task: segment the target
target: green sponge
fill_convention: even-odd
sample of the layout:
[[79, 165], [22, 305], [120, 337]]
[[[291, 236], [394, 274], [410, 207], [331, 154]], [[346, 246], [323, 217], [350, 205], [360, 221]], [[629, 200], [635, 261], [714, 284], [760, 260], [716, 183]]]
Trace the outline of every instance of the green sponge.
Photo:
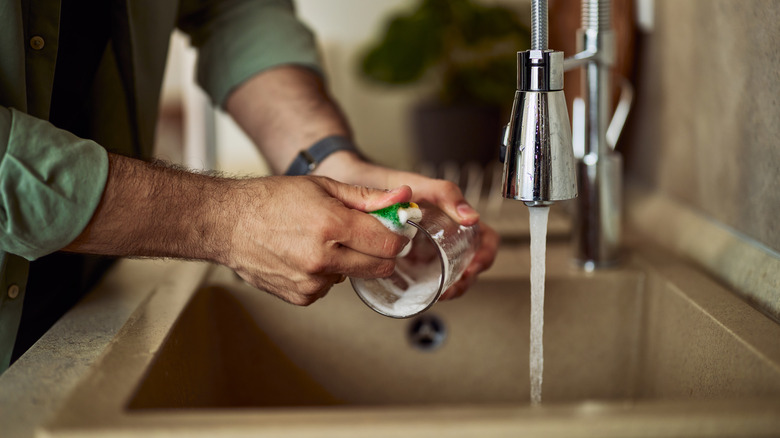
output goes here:
[[401, 202], [369, 213], [376, 217], [392, 230], [395, 231], [394, 228], [402, 228], [407, 225], [406, 221], [408, 217], [402, 219], [401, 216], [408, 216], [409, 214], [409, 209], [415, 209], [419, 212], [419, 208], [417, 204], [412, 202]]
[[[418, 224], [422, 217], [422, 212], [417, 204], [412, 202], [397, 203], [388, 207], [368, 213], [376, 218], [391, 231], [404, 236], [412, 240], [416, 234], [417, 228], [407, 223], [410, 220]], [[405, 256], [411, 248], [411, 245], [407, 245], [399, 255], [399, 257]]]

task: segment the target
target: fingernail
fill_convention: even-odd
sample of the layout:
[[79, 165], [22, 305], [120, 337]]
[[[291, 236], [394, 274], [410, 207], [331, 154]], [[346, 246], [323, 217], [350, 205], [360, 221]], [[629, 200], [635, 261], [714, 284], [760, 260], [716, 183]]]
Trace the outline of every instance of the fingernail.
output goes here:
[[478, 214], [470, 205], [464, 202], [465, 203], [460, 203], [456, 208], [457, 213], [463, 218], [470, 218]]

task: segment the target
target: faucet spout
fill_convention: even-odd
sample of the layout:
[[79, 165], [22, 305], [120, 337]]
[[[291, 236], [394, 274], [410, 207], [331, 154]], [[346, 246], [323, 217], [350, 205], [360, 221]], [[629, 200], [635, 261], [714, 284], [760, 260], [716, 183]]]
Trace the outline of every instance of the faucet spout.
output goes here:
[[570, 126], [563, 89], [563, 52], [547, 50], [547, 9], [545, 1], [533, 1], [532, 6], [532, 50], [518, 52], [518, 82], [509, 123], [505, 129], [504, 145], [503, 197], [520, 200], [530, 207], [550, 205], [554, 202], [577, 197], [577, 187]]

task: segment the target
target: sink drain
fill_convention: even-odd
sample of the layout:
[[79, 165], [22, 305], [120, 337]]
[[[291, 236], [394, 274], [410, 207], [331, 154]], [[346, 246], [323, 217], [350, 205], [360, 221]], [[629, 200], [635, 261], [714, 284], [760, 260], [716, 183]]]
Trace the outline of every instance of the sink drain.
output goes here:
[[408, 339], [412, 346], [424, 351], [432, 351], [438, 349], [444, 342], [447, 335], [445, 326], [442, 320], [434, 315], [421, 315], [411, 321], [408, 328]]

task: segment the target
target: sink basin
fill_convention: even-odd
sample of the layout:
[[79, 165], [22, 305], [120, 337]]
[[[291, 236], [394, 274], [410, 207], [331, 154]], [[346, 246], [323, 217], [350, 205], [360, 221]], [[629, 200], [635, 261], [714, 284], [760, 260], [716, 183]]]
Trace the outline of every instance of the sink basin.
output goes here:
[[398, 320], [382, 317], [366, 307], [346, 283], [336, 286], [326, 297], [308, 308], [294, 307], [244, 284], [225, 268], [184, 265], [142, 303], [44, 429], [49, 436], [102, 436], [153, 433], [212, 436], [216, 434], [259, 436], [502, 436], [526, 433], [536, 436], [770, 436], [780, 429], [780, 326], [702, 273], [666, 254], [648, 247], [630, 249], [619, 268], [587, 273], [571, 266], [569, 245], [554, 241], [549, 245], [545, 307], [543, 404], [538, 407], [529, 406], [529, 259], [527, 245], [502, 249], [495, 265], [462, 299], [438, 303], [420, 319]]
[[[397, 320], [385, 318], [366, 310], [348, 286], [335, 288], [327, 298], [307, 310], [296, 309], [245, 288], [214, 286], [201, 289], [186, 308], [129, 405], [130, 409], [201, 407], [435, 404], [518, 403], [528, 402], [529, 286], [512, 280], [486, 280], [464, 299], [440, 304], [425, 317], [436, 316], [447, 332], [441, 346], [433, 351], [416, 348], [407, 335], [415, 320]], [[588, 398], [617, 399], [633, 396], [637, 370], [637, 347], [643, 284], [641, 273], [630, 272], [590, 279], [556, 278], [548, 283], [546, 338], [545, 400], [568, 401]], [[606, 308], [594, 317], [593, 310]]]
[[[226, 277], [198, 290], [179, 318], [131, 400], [128, 409], [204, 408], [357, 405], [461, 404], [527, 403], [529, 399], [529, 282], [525, 279], [487, 278], [461, 299], [437, 304], [430, 313], [445, 330], [440, 346], [434, 350], [414, 343], [408, 336], [417, 320], [395, 320], [379, 316], [363, 306], [346, 283], [335, 287], [325, 299], [306, 309], [295, 308]], [[780, 395], [780, 349], [771, 344], [766, 352], [758, 351], [671, 284], [635, 262], [619, 270], [587, 274], [570, 269], [566, 261], [549, 272], [546, 286], [544, 346], [545, 360], [543, 395], [544, 403], [669, 399], [729, 399]], [[764, 327], [780, 339], [777, 325]]]

